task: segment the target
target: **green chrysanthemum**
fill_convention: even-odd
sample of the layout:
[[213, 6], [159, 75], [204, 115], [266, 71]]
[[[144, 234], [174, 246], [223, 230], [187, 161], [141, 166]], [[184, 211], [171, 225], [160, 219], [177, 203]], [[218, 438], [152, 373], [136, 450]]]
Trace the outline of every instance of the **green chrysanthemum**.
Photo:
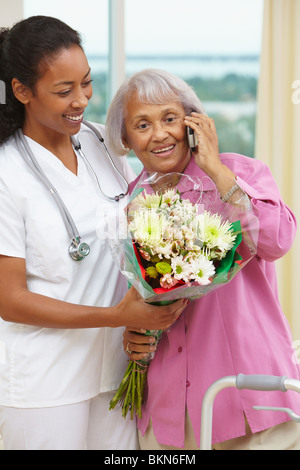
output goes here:
[[154, 266], [149, 266], [146, 270], [147, 275], [151, 278], [155, 279], [157, 278], [159, 274], [157, 270]]
[[160, 261], [162, 262], [156, 263], [156, 269], [159, 273], [163, 275], [167, 274], [171, 274], [172, 273], [172, 269], [169, 263], [164, 261]]

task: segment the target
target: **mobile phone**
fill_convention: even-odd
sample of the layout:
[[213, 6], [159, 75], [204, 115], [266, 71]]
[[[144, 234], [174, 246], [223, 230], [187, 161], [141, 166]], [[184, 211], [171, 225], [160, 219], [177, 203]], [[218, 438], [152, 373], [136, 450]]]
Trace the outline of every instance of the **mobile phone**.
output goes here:
[[187, 127], [187, 136], [188, 144], [193, 153], [195, 151], [198, 144], [198, 140], [196, 135], [195, 134], [193, 129], [189, 127]]

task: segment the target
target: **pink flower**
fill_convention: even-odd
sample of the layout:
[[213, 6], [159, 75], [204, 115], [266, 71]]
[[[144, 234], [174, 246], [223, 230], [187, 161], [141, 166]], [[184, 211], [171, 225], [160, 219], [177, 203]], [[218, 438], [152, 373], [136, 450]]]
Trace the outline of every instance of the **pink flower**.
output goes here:
[[151, 259], [150, 254], [148, 252], [141, 249], [139, 249], [139, 252], [142, 257], [143, 258], [148, 261], [152, 260]]
[[160, 283], [161, 287], [168, 289], [169, 289], [175, 286], [178, 282], [176, 279], [171, 276], [171, 274], [167, 273], [160, 279]]

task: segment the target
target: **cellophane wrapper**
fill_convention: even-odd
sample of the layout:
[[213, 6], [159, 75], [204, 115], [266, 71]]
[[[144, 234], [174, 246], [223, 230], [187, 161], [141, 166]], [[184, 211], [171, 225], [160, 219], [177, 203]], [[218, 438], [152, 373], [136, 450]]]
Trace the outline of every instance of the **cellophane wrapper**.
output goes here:
[[[247, 263], [255, 256], [256, 252], [258, 233], [258, 220], [254, 213], [248, 196], [240, 189], [234, 203], [229, 204], [223, 202], [213, 182], [207, 177], [200, 178], [177, 173], [162, 174], [143, 172], [118, 219], [110, 222], [114, 229], [110, 233], [109, 241], [113, 257], [120, 270], [127, 280], [129, 287], [133, 286], [146, 302], [157, 305], [166, 305], [182, 298], [188, 299], [192, 301], [210, 293], [230, 282]], [[149, 277], [148, 272], [155, 269], [149, 257], [152, 251], [146, 246], [145, 252], [135, 237], [137, 232], [133, 233], [131, 229], [134, 216], [141, 212], [141, 197], [150, 200], [151, 207], [146, 207], [155, 213], [165, 209], [160, 207], [158, 202], [163, 200], [162, 195], [166, 196], [175, 193], [178, 199], [185, 202], [189, 201], [193, 207], [194, 220], [206, 213], [213, 218], [217, 217], [226, 226], [230, 225], [230, 231], [234, 236], [234, 240], [227, 251], [226, 255], [222, 254], [222, 259], [214, 258], [211, 262], [214, 267], [214, 272], [204, 284], [188, 279], [172, 282], [170, 273], [165, 274], [171, 282], [167, 287], [160, 285], [157, 279], [164, 275], [158, 272], [158, 278], [154, 279]], [[125, 418], [130, 409], [132, 419], [136, 413], [141, 418], [141, 408], [147, 375], [148, 365], [154, 354], [141, 361], [130, 361], [126, 372], [118, 390], [110, 404], [111, 410], [119, 402], [122, 407], [122, 413]], [[162, 335], [162, 330], [147, 330], [146, 334], [155, 337], [157, 343]], [[203, 231], [202, 236], [196, 240], [194, 247], [203, 249]], [[156, 261], [167, 261], [170, 265], [170, 260], [166, 260], [164, 254], [159, 254]], [[169, 265], [159, 263], [162, 267], [170, 270]], [[210, 255], [210, 249], [205, 249], [206, 256]], [[173, 208], [171, 199], [168, 211]], [[173, 223], [169, 216], [169, 225]], [[159, 227], [161, 232], [165, 228]], [[185, 250], [185, 257], [189, 256]]]

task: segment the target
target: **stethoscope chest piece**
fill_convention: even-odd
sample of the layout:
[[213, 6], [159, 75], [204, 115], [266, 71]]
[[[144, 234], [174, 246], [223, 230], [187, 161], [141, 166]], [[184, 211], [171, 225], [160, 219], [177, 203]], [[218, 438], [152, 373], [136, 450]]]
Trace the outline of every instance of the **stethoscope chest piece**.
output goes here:
[[76, 238], [77, 239], [74, 238], [69, 248], [69, 254], [71, 258], [75, 261], [80, 261], [84, 259], [90, 252], [90, 248], [88, 244], [86, 243], [80, 243], [80, 239]]

